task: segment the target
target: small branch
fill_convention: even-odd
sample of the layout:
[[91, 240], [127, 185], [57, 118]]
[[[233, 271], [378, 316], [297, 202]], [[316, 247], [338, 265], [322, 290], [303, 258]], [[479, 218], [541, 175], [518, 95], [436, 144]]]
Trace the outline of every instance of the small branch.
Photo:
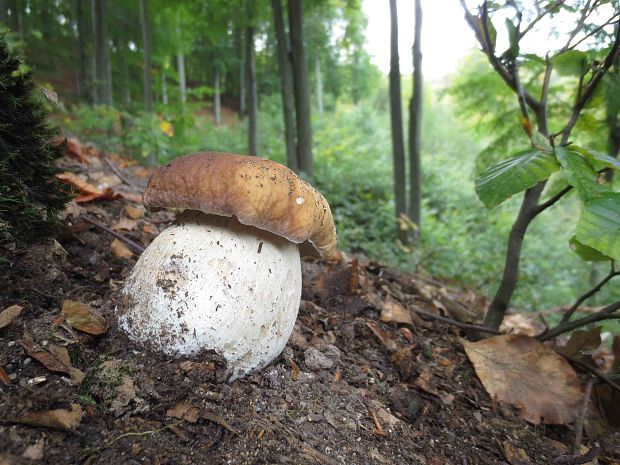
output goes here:
[[564, 315], [560, 323], [567, 323], [578, 308], [584, 302], [598, 292], [599, 292], [602, 287], [613, 278], [620, 275], [620, 272], [615, 271], [614, 263], [612, 260], [610, 272], [598, 283], [592, 288], [577, 299], [573, 305]]
[[581, 16], [575, 27], [571, 32], [565, 45], [560, 51], [559, 54], [569, 49], [570, 44], [576, 35], [580, 32], [584, 25], [585, 21], [591, 12], [590, 5], [590, 0], [588, 0], [581, 13]]
[[131, 247], [140, 254], [146, 249], [144, 247], [120, 234], [104, 225], [88, 215], [82, 215], [81, 218], [93, 225], [99, 228], [118, 239], [124, 242]]
[[558, 336], [591, 323], [612, 319], [620, 319], [620, 313], [615, 313], [620, 307], [620, 301], [616, 301], [600, 310], [599, 312], [581, 318], [571, 322], [561, 323], [544, 334], [538, 335], [537, 338], [542, 342], [552, 339]]
[[553, 4], [548, 7], [542, 12], [533, 20], [526, 27], [519, 35], [519, 40], [521, 40], [535, 25], [549, 13], [551, 13], [553, 9], [562, 5], [567, 0], [558, 0]]
[[579, 360], [565, 354], [559, 354], [561, 355], [572, 363], [584, 369], [602, 380], [608, 384], [620, 393], [620, 386], [609, 376], [605, 374], [600, 372], [595, 368]]
[[416, 307], [410, 307], [412, 311], [422, 316], [437, 320], [460, 328], [472, 330], [490, 334], [500, 335], [505, 334], [499, 331], [488, 328], [483, 326], [472, 324], [459, 322], [450, 318], [444, 317], [440, 315], [436, 315], [425, 311]]
[[572, 190], [572, 186], [568, 185], [556, 194], [550, 198], [546, 201], [536, 206], [533, 211], [533, 217], [535, 217], [542, 212], [548, 208], [549, 208], [559, 201], [562, 197]]
[[141, 187], [137, 185], [126, 177], [120, 170], [117, 166], [106, 157], [105, 156], [101, 158], [103, 161], [114, 173], [122, 182], [132, 187], [139, 189], [141, 189]]
[[587, 34], [574, 44], [570, 47], [570, 49], [574, 49], [575, 48], [584, 41], [593, 36], [604, 28], [609, 25], [614, 24], [614, 20], [619, 17], [620, 17], [620, 13], [616, 13], [611, 17], [604, 23], [593, 30], [591, 32]]
[[579, 416], [575, 424], [575, 439], [573, 449], [573, 454], [577, 455], [580, 451], [583, 437], [583, 430], [584, 422], [587, 412], [588, 403], [591, 396], [594, 382], [594, 378], [591, 376], [586, 385], [586, 387], [583, 402]]

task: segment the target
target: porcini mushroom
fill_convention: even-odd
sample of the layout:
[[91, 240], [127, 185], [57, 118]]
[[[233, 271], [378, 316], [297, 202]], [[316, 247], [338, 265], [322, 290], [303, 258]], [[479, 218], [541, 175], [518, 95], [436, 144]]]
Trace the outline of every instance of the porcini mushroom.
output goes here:
[[335, 226], [328, 203], [321, 194], [289, 169], [275, 162], [255, 157], [209, 152], [203, 152], [179, 158], [155, 171], [144, 194], [144, 205], [150, 209], [172, 208], [185, 210], [172, 225], [161, 233], [142, 254], [123, 288], [121, 302], [117, 309], [120, 326], [134, 342], [171, 355], [193, 355], [205, 349], [212, 349], [227, 360], [232, 380], [269, 364], [283, 349], [292, 331], [299, 307], [301, 292], [301, 274], [299, 244], [309, 241], [323, 258], [337, 258]]

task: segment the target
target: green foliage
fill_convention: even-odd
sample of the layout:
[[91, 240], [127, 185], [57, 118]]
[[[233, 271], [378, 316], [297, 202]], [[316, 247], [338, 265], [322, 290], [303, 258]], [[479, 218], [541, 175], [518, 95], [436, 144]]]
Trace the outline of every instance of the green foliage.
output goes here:
[[51, 233], [56, 220], [55, 215], [69, 199], [68, 190], [53, 176], [58, 172], [51, 163], [62, 154], [64, 147], [51, 142], [56, 134], [47, 122], [40, 99], [41, 95], [33, 83], [31, 73], [24, 67], [22, 62], [9, 51], [3, 35], [0, 35], [0, 233], [9, 232], [17, 241], [30, 241], [44, 238]]
[[584, 209], [576, 228], [576, 238], [582, 243], [615, 260], [620, 260], [620, 193], [615, 193], [607, 192], [585, 203]]

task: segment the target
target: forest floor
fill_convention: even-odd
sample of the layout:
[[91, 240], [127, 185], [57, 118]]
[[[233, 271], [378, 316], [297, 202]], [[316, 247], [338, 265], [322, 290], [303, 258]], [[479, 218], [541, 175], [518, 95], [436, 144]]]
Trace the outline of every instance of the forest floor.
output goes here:
[[[173, 214], [145, 212], [139, 200], [149, 172], [111, 154], [106, 158], [86, 147], [70, 146], [70, 156], [60, 161], [63, 169], [82, 177], [81, 196], [62, 213], [62, 229], [56, 240], [25, 248], [16, 247], [2, 252], [13, 263], [6, 275], [0, 277], [0, 310], [19, 305], [8, 322], [0, 320], [0, 463], [171, 464], [424, 464], [435, 465], [514, 464], [551, 464], [559, 456], [572, 453], [575, 427], [534, 425], [523, 420], [516, 409], [489, 397], [459, 342], [470, 334], [465, 329], [418, 316], [406, 309], [415, 307], [436, 315], [441, 307], [481, 308], [485, 300], [473, 292], [460, 290], [433, 278], [399, 272], [361, 258], [333, 264], [304, 260], [302, 301], [295, 330], [282, 355], [262, 371], [231, 383], [225, 382], [221, 360], [207, 354], [193, 359], [176, 359], [141, 351], [117, 329], [114, 311], [121, 287], [144, 247], [173, 220]], [[620, 459], [620, 434], [610, 428], [600, 440], [599, 463], [618, 464]], [[66, 180], [78, 186], [78, 177]]]

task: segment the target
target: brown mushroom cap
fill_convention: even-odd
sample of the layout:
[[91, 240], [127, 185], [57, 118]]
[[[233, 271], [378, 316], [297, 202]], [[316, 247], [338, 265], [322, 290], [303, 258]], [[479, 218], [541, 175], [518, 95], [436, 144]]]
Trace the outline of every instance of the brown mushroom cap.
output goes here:
[[176, 208], [198, 210], [208, 214], [237, 217], [240, 222], [277, 234], [295, 243], [310, 241], [323, 258], [337, 258], [335, 225], [329, 205], [322, 195], [288, 168], [276, 162], [256, 157], [213, 152], [200, 152], [176, 159], [155, 171], [149, 180], [143, 201], [146, 208]]

